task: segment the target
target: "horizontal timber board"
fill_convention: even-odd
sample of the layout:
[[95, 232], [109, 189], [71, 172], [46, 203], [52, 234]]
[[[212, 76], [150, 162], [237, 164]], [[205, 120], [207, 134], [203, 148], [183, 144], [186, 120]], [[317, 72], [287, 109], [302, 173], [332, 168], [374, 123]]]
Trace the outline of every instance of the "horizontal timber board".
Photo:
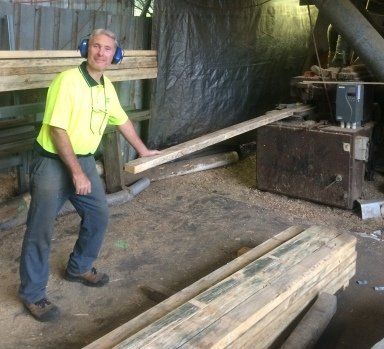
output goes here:
[[194, 152], [244, 133], [288, 117], [293, 115], [296, 113], [308, 111], [313, 109], [312, 107], [304, 105], [299, 105], [299, 106], [282, 110], [274, 110], [264, 115], [214, 132], [174, 146], [166, 149], [162, 150], [161, 154], [149, 157], [144, 157], [133, 160], [125, 164], [124, 169], [126, 171], [135, 174], [176, 159]]
[[17, 105], [5, 106], [0, 107], [0, 119], [18, 117], [30, 114], [34, 114], [38, 113], [43, 112], [45, 107], [45, 103], [41, 102], [40, 102], [35, 103], [21, 104]]
[[[2, 77], [0, 80], [0, 92], [19, 90], [48, 87], [57, 74], [29, 74], [31, 75], [10, 76]], [[132, 69], [112, 70], [108, 71], [105, 75], [112, 81], [124, 81], [128, 80], [151, 79], [157, 77], [157, 68], [138, 68], [136, 69]]]
[[[28, 59], [45, 58], [52, 57], [50, 58], [73, 57], [79, 57], [80, 54], [78, 50], [16, 50], [12, 51], [4, 50], [0, 50], [0, 60], [5, 59], [20, 59], [24, 58]], [[141, 56], [157, 56], [157, 50], [123, 50], [124, 54], [124, 57]]]
[[[50, 58], [28, 59], [6, 59], [0, 60], [1, 65], [0, 70], [4, 70], [4, 68], [30, 68], [35, 67], [58, 66], [62, 66], [66, 67], [71, 66], [76, 66], [82, 63], [85, 59], [81, 57], [73, 58], [64, 58]], [[153, 64], [157, 65], [157, 56], [131, 56], [129, 57], [124, 57], [121, 63], [112, 65], [107, 69], [118, 69], [122, 66], [128, 66], [132, 64], [138, 65], [143, 64], [147, 65], [149, 64], [153, 65]]]
[[[39, 74], [59, 73], [69, 69], [78, 67], [85, 59], [70, 59], [66, 61], [64, 60], [44, 60], [50, 62], [43, 62], [43, 60], [35, 60], [32, 61], [28, 60], [8, 60], [0, 61], [0, 76], [6, 77], [7, 76]], [[127, 57], [121, 64], [116, 65], [112, 65], [105, 71], [107, 76], [109, 71], [120, 71], [126, 69], [157, 68], [156, 57]]]
[[[0, 77], [0, 92], [48, 87], [55, 76], [59, 73], [72, 67], [78, 66], [85, 59], [80, 57], [78, 51], [55, 50], [55, 51], [36, 50], [32, 51], [0, 51]], [[120, 81], [146, 79], [152, 79], [157, 77], [157, 51], [151, 50], [127, 50], [121, 63], [116, 65], [111, 65], [105, 74], [113, 81]]]

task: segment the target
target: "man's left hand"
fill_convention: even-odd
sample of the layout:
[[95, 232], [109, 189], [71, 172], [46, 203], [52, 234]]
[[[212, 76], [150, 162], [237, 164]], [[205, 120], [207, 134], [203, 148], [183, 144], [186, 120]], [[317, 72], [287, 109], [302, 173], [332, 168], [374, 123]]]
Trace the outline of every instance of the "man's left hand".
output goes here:
[[156, 155], [160, 155], [161, 153], [162, 152], [158, 150], [154, 150], [148, 149], [142, 153], [139, 154], [141, 158], [142, 157], [147, 157]]

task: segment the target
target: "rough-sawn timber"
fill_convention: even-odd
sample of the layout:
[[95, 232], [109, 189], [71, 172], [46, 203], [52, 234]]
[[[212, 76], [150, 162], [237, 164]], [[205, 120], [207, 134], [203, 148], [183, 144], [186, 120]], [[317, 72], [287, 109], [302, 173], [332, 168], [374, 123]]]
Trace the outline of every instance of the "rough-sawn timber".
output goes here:
[[168, 148], [163, 150], [161, 154], [149, 157], [135, 159], [125, 164], [124, 169], [128, 172], [135, 174], [181, 157], [194, 152], [244, 133], [266, 125], [279, 120], [292, 116], [297, 113], [309, 112], [313, 107], [306, 105], [298, 105], [298, 106], [281, 110], [274, 110], [264, 115], [231, 126], [194, 139]]

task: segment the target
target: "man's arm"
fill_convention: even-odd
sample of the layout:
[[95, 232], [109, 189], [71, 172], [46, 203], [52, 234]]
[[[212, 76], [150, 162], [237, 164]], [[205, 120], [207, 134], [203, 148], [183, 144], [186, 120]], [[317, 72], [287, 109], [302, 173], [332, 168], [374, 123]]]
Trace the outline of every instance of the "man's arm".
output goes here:
[[124, 124], [117, 126], [119, 130], [127, 141], [135, 148], [137, 152], [141, 157], [157, 155], [161, 153], [160, 151], [156, 150], [152, 150], [148, 149], [137, 134], [130, 120], [127, 120]]
[[83, 171], [77, 158], [74, 152], [67, 132], [63, 129], [51, 126], [50, 127], [50, 133], [53, 142], [61, 159], [69, 170], [71, 174], [74, 186], [75, 186], [76, 194], [83, 195], [89, 194], [91, 191], [91, 183], [88, 178]]

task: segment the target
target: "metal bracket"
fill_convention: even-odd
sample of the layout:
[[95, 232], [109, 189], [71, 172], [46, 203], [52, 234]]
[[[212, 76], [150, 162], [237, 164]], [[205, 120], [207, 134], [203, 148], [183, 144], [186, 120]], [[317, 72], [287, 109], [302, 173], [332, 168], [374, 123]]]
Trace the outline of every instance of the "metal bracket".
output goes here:
[[380, 218], [384, 216], [384, 200], [357, 200], [361, 207], [361, 212], [362, 218], [363, 220], [371, 218]]

